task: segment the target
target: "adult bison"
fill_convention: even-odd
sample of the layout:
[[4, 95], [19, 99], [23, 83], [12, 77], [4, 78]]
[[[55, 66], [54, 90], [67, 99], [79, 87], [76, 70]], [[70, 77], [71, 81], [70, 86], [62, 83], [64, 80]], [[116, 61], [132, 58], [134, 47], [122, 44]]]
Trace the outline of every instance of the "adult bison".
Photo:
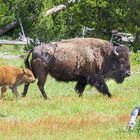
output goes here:
[[[75, 89], [81, 97], [87, 84], [94, 86], [102, 93], [111, 97], [111, 93], [110, 93], [106, 84], [104, 80], [109, 78], [113, 79], [118, 83], [122, 83], [125, 77], [130, 76], [130, 70], [129, 51], [128, 47], [123, 46], [119, 46], [115, 47], [109, 42], [101, 39], [91, 38], [76, 38], [72, 39], [60, 41], [55, 44], [43, 44], [40, 46], [33, 48], [28, 54], [26, 60], [25, 58], [25, 63], [26, 67], [31, 69], [37, 79], [38, 77], [38, 86], [44, 98], [44, 99], [48, 99], [44, 89], [44, 85], [46, 80], [47, 75], [49, 74], [57, 80], [66, 82], [71, 81], [77, 81]], [[29, 84], [26, 84], [22, 96], [26, 96]], [[31, 66], [29, 63], [28, 59], [32, 51]]]

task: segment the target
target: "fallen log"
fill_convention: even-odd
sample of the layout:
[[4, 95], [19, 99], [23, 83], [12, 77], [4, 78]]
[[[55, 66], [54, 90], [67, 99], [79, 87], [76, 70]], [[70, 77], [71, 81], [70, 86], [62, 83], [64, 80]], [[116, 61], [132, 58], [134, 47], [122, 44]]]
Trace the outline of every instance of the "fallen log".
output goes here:
[[43, 12], [43, 16], [46, 16], [51, 15], [60, 11], [66, 8], [66, 6], [62, 4], [58, 6], [56, 6], [50, 9], [46, 12]]
[[15, 41], [11, 40], [0, 40], [0, 44], [4, 45], [2, 44], [13, 45], [26, 45], [27, 43], [27, 41], [19, 41], [13, 40]]
[[5, 26], [1, 29], [0, 30], [0, 36], [8, 31], [9, 31], [14, 28], [17, 24], [17, 21], [14, 21], [10, 23]]

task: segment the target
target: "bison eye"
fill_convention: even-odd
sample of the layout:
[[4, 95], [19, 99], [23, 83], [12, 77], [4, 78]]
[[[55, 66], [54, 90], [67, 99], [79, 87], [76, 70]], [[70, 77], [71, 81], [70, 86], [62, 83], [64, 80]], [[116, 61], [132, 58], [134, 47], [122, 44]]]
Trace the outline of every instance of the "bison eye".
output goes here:
[[122, 64], [126, 64], [125, 63], [124, 59], [120, 59], [120, 63]]

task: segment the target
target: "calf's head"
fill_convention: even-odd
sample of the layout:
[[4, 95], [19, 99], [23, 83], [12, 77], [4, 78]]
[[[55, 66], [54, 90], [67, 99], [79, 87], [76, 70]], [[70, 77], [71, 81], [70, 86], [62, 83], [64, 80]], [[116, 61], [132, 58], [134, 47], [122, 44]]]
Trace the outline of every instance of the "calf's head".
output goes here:
[[130, 76], [130, 61], [129, 56], [130, 52], [128, 48], [129, 47], [121, 46], [117, 46], [116, 48], [115, 46], [112, 52], [113, 53], [112, 56], [113, 56], [112, 59], [112, 78], [115, 79], [116, 82], [118, 83], [122, 83], [126, 77]]
[[24, 68], [23, 69], [23, 77], [22, 78], [23, 82], [27, 83], [31, 83], [35, 82], [35, 78], [31, 70]]

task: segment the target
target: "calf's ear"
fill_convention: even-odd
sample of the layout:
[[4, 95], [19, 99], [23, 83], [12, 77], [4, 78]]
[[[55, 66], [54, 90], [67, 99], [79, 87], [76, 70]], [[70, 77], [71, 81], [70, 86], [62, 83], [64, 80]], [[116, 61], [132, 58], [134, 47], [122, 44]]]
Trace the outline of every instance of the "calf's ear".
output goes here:
[[27, 69], [23, 68], [23, 72], [26, 73], [27, 73]]

